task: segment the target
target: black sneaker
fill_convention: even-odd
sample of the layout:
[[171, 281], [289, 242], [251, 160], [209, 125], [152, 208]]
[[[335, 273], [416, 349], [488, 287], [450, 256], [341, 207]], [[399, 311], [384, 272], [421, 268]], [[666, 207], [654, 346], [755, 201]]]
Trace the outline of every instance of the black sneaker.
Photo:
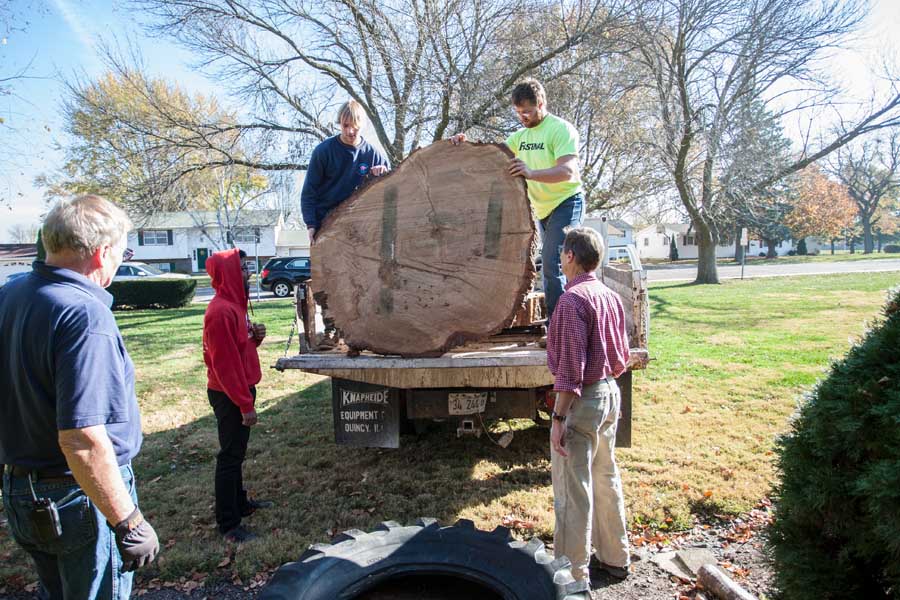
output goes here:
[[592, 554], [589, 565], [589, 569], [603, 572], [604, 573], [612, 578], [620, 581], [625, 579], [630, 575], [629, 567], [617, 567], [600, 561]]
[[258, 535], [249, 531], [242, 526], [239, 525], [222, 535], [227, 542], [239, 544], [251, 541], [258, 538]]
[[241, 514], [242, 517], [246, 517], [250, 516], [257, 510], [269, 508], [273, 507], [274, 503], [270, 501], [260, 500], [249, 500], [246, 506], [242, 509]]

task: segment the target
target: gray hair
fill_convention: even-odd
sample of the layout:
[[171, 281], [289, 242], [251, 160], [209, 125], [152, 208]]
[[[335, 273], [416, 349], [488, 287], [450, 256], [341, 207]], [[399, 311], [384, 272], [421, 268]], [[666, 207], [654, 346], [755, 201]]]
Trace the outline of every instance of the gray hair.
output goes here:
[[600, 235], [593, 228], [581, 226], [583, 227], [570, 228], [566, 230], [566, 236], [563, 243], [563, 252], [573, 251], [576, 263], [587, 272], [592, 272], [598, 267], [605, 253], [604, 243]]
[[116, 244], [133, 226], [131, 221], [124, 211], [107, 200], [97, 195], [82, 195], [78, 197], [60, 200], [47, 216], [42, 226], [42, 241], [47, 250], [53, 254], [68, 250], [78, 253], [85, 259], [102, 246]]

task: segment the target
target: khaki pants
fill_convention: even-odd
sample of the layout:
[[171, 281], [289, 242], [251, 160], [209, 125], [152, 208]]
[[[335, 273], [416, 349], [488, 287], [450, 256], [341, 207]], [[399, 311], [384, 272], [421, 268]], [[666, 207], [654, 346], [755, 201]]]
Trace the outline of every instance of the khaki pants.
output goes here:
[[630, 565], [623, 496], [620, 475], [615, 462], [614, 449], [621, 397], [613, 378], [583, 388], [582, 397], [574, 402], [568, 414], [565, 441], [568, 458], [551, 451], [552, 478], [555, 518], [554, 555], [568, 557], [572, 564], [572, 574], [577, 579], [587, 579], [591, 542], [595, 548], [597, 557], [601, 562], [623, 568]]

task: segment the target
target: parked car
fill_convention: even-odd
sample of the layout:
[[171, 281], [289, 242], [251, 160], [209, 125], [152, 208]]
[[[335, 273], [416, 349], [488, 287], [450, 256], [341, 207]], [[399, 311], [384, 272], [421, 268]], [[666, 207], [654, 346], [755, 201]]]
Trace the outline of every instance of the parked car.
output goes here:
[[121, 281], [136, 280], [151, 277], [155, 277], [185, 279], [190, 277], [188, 275], [180, 273], [173, 273], [165, 272], [152, 265], [140, 262], [123, 262], [118, 269], [113, 281]]
[[261, 273], [261, 287], [266, 290], [271, 290], [275, 296], [282, 298], [290, 296], [295, 285], [304, 282], [311, 277], [310, 261], [309, 257], [274, 257], [265, 264]]

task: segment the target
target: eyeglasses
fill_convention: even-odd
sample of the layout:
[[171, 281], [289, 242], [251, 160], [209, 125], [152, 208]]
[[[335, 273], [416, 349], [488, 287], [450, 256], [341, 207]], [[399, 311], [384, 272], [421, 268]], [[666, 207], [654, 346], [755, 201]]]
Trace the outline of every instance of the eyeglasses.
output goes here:
[[123, 253], [123, 261], [128, 261], [132, 259], [134, 255], [134, 251], [130, 248], [126, 248]]

